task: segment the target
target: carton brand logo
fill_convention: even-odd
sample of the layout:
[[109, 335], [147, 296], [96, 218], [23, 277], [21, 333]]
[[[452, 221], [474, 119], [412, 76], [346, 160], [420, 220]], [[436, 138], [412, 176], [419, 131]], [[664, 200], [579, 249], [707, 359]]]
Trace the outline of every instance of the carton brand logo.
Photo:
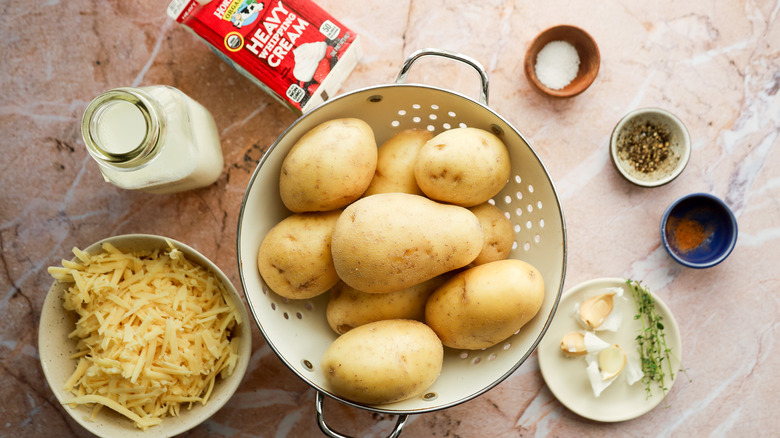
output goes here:
[[238, 29], [251, 24], [257, 20], [261, 11], [264, 9], [264, 2], [259, 2], [256, 0], [222, 0], [212, 14], [221, 20], [229, 21]]

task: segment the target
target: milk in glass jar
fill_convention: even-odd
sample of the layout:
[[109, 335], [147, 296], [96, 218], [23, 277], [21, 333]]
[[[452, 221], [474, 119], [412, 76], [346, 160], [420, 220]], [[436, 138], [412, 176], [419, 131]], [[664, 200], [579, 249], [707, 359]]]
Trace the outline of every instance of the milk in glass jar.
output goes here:
[[98, 96], [88, 106], [82, 118], [82, 134], [89, 153], [98, 164], [105, 180], [120, 188], [160, 194], [178, 192], [206, 186], [216, 181], [221, 174], [223, 166], [223, 156], [216, 125], [212, 116], [206, 108], [177, 89], [163, 84], [136, 88], [128, 87], [112, 89]]

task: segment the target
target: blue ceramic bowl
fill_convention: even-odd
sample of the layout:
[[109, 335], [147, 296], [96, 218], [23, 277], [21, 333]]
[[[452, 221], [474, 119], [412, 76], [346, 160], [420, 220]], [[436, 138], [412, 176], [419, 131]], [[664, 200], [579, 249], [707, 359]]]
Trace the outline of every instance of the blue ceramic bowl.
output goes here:
[[662, 242], [670, 256], [683, 265], [692, 268], [706, 268], [714, 266], [723, 261], [731, 252], [736, 244], [738, 229], [736, 218], [728, 206], [721, 199], [706, 193], [694, 193], [682, 197], [670, 205], [665, 212], [662, 219], [660, 231]]

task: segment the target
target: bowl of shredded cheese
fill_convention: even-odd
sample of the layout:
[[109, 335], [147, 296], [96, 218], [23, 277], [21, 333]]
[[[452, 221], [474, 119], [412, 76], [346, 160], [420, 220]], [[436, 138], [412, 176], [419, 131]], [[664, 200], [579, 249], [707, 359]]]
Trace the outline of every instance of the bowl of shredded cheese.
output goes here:
[[578, 95], [587, 89], [594, 81], [598, 74], [600, 66], [600, 53], [597, 45], [592, 37], [585, 31], [579, 27], [568, 25], [559, 25], [547, 29], [541, 33], [530, 43], [525, 56], [524, 67], [527, 79], [535, 89], [545, 95], [556, 98], [568, 98]]
[[56, 398], [76, 421], [93, 434], [106, 437], [147, 436], [174, 436], [193, 428], [215, 414], [234, 394], [246, 372], [251, 351], [251, 324], [240, 295], [225, 274], [212, 262], [191, 247], [167, 237], [142, 234], [132, 234], [106, 238], [83, 249], [73, 248], [74, 258], [48, 270], [55, 281], [45, 299], [39, 327], [39, 351], [43, 371]]

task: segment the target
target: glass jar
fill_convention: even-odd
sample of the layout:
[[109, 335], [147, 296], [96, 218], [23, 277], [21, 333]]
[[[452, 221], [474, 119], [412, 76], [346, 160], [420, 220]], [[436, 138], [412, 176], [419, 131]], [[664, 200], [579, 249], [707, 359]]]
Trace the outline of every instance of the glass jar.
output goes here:
[[223, 166], [223, 156], [215, 121], [207, 109], [180, 91], [170, 86], [156, 85], [136, 88], [126, 87], [109, 90], [93, 99], [85, 111], [82, 121], [82, 134], [89, 153], [98, 164], [105, 180], [120, 188], [160, 194], [178, 192], [206, 186], [216, 181], [221, 174]]

